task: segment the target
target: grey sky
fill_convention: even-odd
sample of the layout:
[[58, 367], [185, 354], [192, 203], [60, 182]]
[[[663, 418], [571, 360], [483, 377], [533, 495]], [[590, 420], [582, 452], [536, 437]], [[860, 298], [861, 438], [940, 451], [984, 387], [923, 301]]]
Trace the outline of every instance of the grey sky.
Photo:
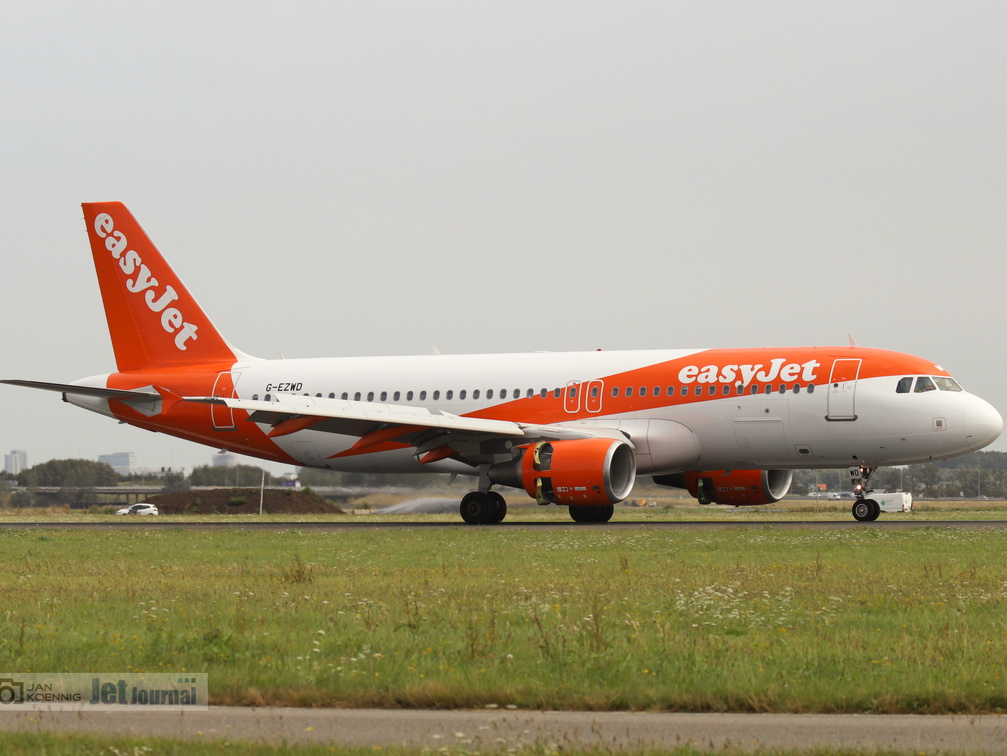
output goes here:
[[[0, 7], [0, 130], [3, 142], [3, 377], [65, 381], [115, 368], [78, 203], [91, 200], [125, 201], [228, 339], [252, 355], [298, 357], [446, 352], [844, 344], [851, 332], [860, 343], [933, 358], [1007, 415], [1006, 359], [999, 342], [1007, 308], [1002, 293], [1007, 243], [1007, 44], [1007, 5], [995, 2], [650, 2], [328, 2], [6, 3]], [[27, 449], [30, 463], [133, 449], [146, 466], [206, 464], [213, 450], [123, 426], [59, 402], [57, 396], [0, 385], [0, 450]]]

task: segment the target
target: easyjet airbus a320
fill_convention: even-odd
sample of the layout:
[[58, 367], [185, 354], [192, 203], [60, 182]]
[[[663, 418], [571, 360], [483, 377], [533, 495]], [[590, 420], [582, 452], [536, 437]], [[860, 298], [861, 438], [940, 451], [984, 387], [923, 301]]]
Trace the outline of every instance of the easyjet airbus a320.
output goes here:
[[[506, 515], [506, 502], [493, 486], [522, 488], [540, 503], [567, 506], [575, 522], [609, 521], [615, 504], [628, 497], [638, 476], [650, 476], [659, 484], [686, 488], [703, 502], [753, 505], [775, 502], [787, 493], [794, 468], [859, 468], [866, 482], [878, 466], [921, 463], [968, 453], [992, 443], [1002, 431], [1002, 418], [991, 405], [964, 390], [943, 367], [913, 355], [855, 347], [722, 349], [263, 360], [243, 354], [223, 338], [123, 204], [86, 203], [84, 214], [118, 370], [65, 385], [12, 379], [4, 382], [61, 392], [65, 401], [135, 426], [267, 460], [346, 471], [411, 473], [429, 471], [469, 475], [477, 481], [459, 505], [465, 523], [499, 523]], [[880, 510], [866, 485], [858, 489], [852, 513], [859, 521], [876, 519]]]

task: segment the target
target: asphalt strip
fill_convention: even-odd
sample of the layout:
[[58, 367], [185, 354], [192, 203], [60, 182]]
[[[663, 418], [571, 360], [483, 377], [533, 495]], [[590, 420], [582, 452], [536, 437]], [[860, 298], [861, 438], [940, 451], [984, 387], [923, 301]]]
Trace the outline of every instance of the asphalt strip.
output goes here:
[[737, 749], [803, 749], [817, 747], [925, 752], [1003, 753], [1007, 748], [1007, 716], [826, 715], [814, 714], [708, 714], [632, 712], [546, 712], [497, 709], [451, 711], [210, 707], [209, 711], [162, 712], [0, 711], [0, 731], [102, 734], [110, 736], [149, 736], [182, 739], [210, 739], [271, 744], [313, 743], [371, 747], [398, 745], [417, 748], [518, 749], [534, 746], [630, 748], [638, 747], [667, 748], [689, 745], [702, 750]]

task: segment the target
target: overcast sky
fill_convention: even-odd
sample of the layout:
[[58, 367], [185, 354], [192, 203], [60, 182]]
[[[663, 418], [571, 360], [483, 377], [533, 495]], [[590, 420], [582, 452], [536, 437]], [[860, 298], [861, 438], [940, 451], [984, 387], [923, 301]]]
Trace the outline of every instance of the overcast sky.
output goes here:
[[[928, 2], [332, 2], [8, 2], [0, 6], [0, 95], [3, 343], [0, 376], [62, 382], [115, 369], [80, 208], [81, 201], [123, 200], [228, 339], [251, 355], [296, 357], [465, 352], [846, 344], [851, 332], [861, 345], [911, 352], [938, 362], [1007, 417], [1007, 358], [1002, 343], [1007, 237], [1007, 4]], [[128, 427], [60, 402], [58, 395], [0, 385], [0, 450], [25, 449], [30, 463], [134, 450], [145, 467], [208, 464], [213, 450]]]

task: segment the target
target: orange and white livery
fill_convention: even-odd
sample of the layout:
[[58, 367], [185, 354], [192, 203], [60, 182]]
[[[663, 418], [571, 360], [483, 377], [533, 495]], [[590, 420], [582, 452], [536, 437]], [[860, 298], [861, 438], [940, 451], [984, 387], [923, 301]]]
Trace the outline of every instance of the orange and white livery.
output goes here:
[[[263, 360], [242, 353], [224, 339], [124, 205], [117, 203], [86, 203], [83, 208], [118, 371], [63, 384], [10, 380], [5, 383], [60, 391], [68, 402], [136, 426], [267, 460], [347, 471], [411, 473], [424, 470], [473, 476], [478, 481], [460, 503], [461, 516], [469, 523], [500, 522], [507, 507], [493, 486], [521, 487], [541, 504], [567, 505], [574, 521], [608, 521], [616, 503], [628, 497], [638, 476], [687, 489], [705, 503], [762, 504], [776, 501], [788, 491], [794, 468], [852, 467], [867, 479], [877, 466], [927, 462], [972, 452], [996, 440], [1003, 421], [992, 405], [963, 390], [944, 368], [913, 355], [855, 347], [720, 349]], [[853, 509], [858, 520], [876, 519], [880, 509], [862, 488]]]

